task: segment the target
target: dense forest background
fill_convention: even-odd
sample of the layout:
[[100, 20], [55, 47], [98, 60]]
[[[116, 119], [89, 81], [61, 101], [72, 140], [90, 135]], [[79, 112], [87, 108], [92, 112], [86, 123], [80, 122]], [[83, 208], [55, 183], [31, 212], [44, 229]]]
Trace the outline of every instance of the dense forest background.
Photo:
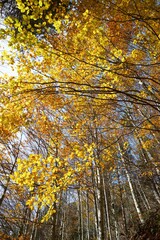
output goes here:
[[5, 42], [7, 47], [1, 51], [1, 66], [8, 65], [14, 72], [9, 74], [3, 73], [0, 78], [0, 239], [41, 240], [154, 240], [160, 239], [160, 133], [160, 19], [160, 2], [155, 0], [29, 0], [0, 0], [1, 22], [0, 38]]

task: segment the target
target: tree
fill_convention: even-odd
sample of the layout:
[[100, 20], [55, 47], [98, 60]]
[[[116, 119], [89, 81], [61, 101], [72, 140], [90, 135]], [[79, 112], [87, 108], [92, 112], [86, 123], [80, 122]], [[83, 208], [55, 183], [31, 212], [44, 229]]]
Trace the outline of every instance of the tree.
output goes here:
[[[20, 156], [16, 155], [14, 166], [8, 179], [18, 192], [27, 193], [24, 208], [29, 209], [32, 224], [25, 228], [27, 222], [23, 219], [22, 225], [33, 240], [48, 228], [46, 224], [52, 225], [46, 237], [53, 239], [95, 239], [127, 239], [132, 236], [139, 221], [143, 224], [150, 211], [156, 208], [160, 201], [159, 184], [159, 117], [160, 107], [159, 94], [160, 90], [159, 77], [159, 27], [160, 23], [158, 2], [154, 0], [144, 1], [84, 1], [66, 1], [11, 1], [18, 4], [12, 8], [5, 20], [5, 26], [0, 36], [7, 39], [13, 50], [3, 52], [2, 62], [6, 62], [17, 69], [17, 75], [11, 77], [3, 76], [1, 87], [1, 113], [0, 130], [3, 144], [7, 144], [11, 141], [19, 141], [21, 135]], [[67, 229], [74, 222], [76, 226], [71, 233]], [[67, 212], [76, 214], [70, 219], [66, 216]], [[3, 2], [2, 14], [9, 1]], [[9, 170], [9, 161], [5, 161], [5, 168]], [[68, 200], [73, 190], [72, 202]], [[4, 163], [2, 162], [2, 168], [5, 174]], [[17, 9], [18, 13], [14, 13], [13, 9]], [[26, 235], [24, 230], [21, 235]]]

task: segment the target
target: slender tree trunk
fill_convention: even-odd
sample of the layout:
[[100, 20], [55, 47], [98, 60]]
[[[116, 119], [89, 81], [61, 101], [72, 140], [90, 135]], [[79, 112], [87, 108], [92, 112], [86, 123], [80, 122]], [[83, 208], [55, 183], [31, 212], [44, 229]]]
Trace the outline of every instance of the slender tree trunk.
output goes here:
[[147, 210], [151, 209], [149, 202], [144, 191], [143, 190], [140, 182], [138, 176], [136, 178], [136, 182], [135, 186], [138, 193], [139, 191], [139, 194], [146, 209]]
[[99, 228], [98, 213], [98, 207], [97, 192], [97, 182], [96, 175], [93, 168], [92, 169], [92, 182], [94, 187], [93, 190], [94, 206], [95, 215], [94, 213], [95, 218], [95, 222], [94, 220], [95, 224], [95, 235], [96, 239], [99, 239]]
[[104, 196], [103, 181], [101, 173], [99, 168], [97, 166], [96, 173], [96, 177], [97, 185], [96, 192], [97, 200], [97, 204], [98, 210], [97, 208], [98, 216], [98, 227], [99, 225], [98, 232], [98, 240], [103, 240], [105, 239], [104, 222]]
[[65, 238], [65, 217], [66, 213], [64, 209], [63, 212], [63, 213], [61, 221], [61, 229], [60, 227], [61, 231], [61, 235], [60, 233], [61, 237], [61, 240], [64, 240]]
[[105, 237], [105, 230], [104, 217], [105, 213], [104, 215], [105, 208], [104, 210], [104, 191], [103, 178], [101, 169], [99, 169], [100, 184], [99, 188], [100, 186], [100, 215], [101, 221], [100, 219], [101, 233], [101, 239], [103, 240], [107, 239]]
[[78, 190], [78, 203], [79, 217], [79, 228], [80, 240], [84, 240], [84, 236], [83, 221], [83, 214], [82, 199], [82, 195], [80, 190]]
[[[57, 217], [57, 212], [56, 211], [55, 213], [52, 215], [52, 233], [51, 240], [57, 240], [57, 231], [56, 227]], [[54, 205], [54, 210], [57, 211], [57, 207], [55, 202]]]
[[86, 239], [89, 240], [90, 240], [90, 217], [89, 213], [90, 209], [89, 204], [89, 195], [87, 190], [86, 195]]
[[[104, 179], [104, 175], [102, 176], [103, 178], [103, 184], [104, 196], [105, 210], [106, 220], [107, 224], [108, 234], [107, 233], [108, 237], [108, 240], [112, 240], [111, 225], [110, 220], [109, 205], [109, 200], [105, 184]], [[108, 179], [107, 180], [108, 182]]]
[[121, 159], [124, 165], [126, 175], [128, 182], [132, 197], [135, 207], [137, 213], [140, 221], [142, 223], [144, 223], [144, 221], [142, 213], [137, 200], [136, 197], [136, 196], [134, 192], [133, 186], [131, 180], [130, 175], [128, 171], [127, 167], [125, 163], [125, 159], [123, 157], [122, 151], [119, 143], [118, 145], [119, 150], [121, 158]]
[[35, 215], [34, 221], [32, 227], [31, 235], [30, 236], [30, 240], [35, 240], [36, 239], [37, 231], [37, 227], [36, 222], [38, 218], [39, 212], [37, 209], [36, 213], [36, 217]]
[[115, 196], [113, 187], [109, 188], [112, 189], [111, 196], [111, 208], [114, 219], [115, 232], [115, 236], [116, 238], [114, 239], [119, 240], [120, 240], [119, 235], [119, 229], [118, 225], [117, 218], [115, 210], [115, 199], [114, 201]]
[[120, 197], [121, 206], [122, 212], [123, 226], [124, 226], [123, 229], [124, 227], [125, 240], [128, 240], [129, 236], [127, 225], [126, 214], [125, 208], [123, 200], [123, 190], [121, 184], [120, 177], [119, 168], [117, 168], [117, 174], [118, 182]]
[[127, 169], [125, 169], [126, 174], [127, 178], [131, 193], [135, 207], [139, 218], [141, 223], [144, 223], [144, 221], [141, 210], [140, 209], [139, 205], [136, 198], [133, 187], [130, 176]]
[[152, 187], [153, 194], [155, 198], [155, 200], [156, 200], [158, 204], [160, 204], [160, 200], [159, 193], [158, 194], [156, 186], [153, 182], [151, 187]]

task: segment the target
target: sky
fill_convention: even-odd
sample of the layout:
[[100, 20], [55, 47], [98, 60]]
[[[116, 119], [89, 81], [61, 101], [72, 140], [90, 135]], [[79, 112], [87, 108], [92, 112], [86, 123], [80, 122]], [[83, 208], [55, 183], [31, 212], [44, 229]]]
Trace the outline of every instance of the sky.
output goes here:
[[10, 66], [6, 64], [2, 64], [1, 60], [2, 54], [4, 50], [9, 51], [9, 48], [6, 40], [0, 40], [0, 77], [4, 75], [5, 74], [12, 75], [16, 75], [16, 70], [13, 70]]
[[[2, 64], [1, 60], [2, 54], [4, 50], [9, 51], [9, 49], [8, 45], [7, 40], [0, 40], [0, 77], [1, 77], [5, 74], [12, 75], [16, 75], [16, 71], [15, 70], [13, 71], [10, 66], [6, 64]], [[0, 19], [0, 29], [4, 29], [5, 27], [3, 23], [3, 21], [4, 20]]]

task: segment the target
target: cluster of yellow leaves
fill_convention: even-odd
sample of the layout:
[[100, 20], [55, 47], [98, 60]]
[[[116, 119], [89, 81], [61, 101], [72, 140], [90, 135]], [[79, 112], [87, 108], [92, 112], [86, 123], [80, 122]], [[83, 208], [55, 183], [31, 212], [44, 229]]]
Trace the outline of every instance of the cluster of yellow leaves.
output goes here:
[[12, 180], [18, 184], [20, 188], [24, 189], [30, 192], [31, 198], [27, 201], [27, 205], [32, 209], [36, 206], [42, 208], [49, 205], [49, 210], [44, 217], [42, 221], [47, 220], [55, 210], [53, 207], [53, 203], [58, 201], [60, 195], [63, 191], [67, 190], [69, 186], [74, 186], [80, 182], [83, 176], [86, 172], [86, 168], [91, 167], [93, 159], [93, 152], [94, 146], [93, 144], [89, 146], [86, 144], [81, 150], [78, 145], [73, 147], [73, 151], [69, 156], [64, 159], [58, 158], [54, 158], [52, 155], [44, 159], [41, 155], [31, 154], [28, 159], [18, 159], [17, 162], [18, 168], [12, 176]]
[[25, 91], [26, 88], [22, 88], [21, 84], [16, 77], [5, 76], [5, 79], [1, 79], [0, 105], [0, 134], [2, 138], [6, 140], [13, 136], [15, 136], [16, 133], [20, 131], [21, 127], [24, 127], [28, 125], [30, 117], [31, 117], [34, 105], [33, 107], [32, 103], [33, 99], [31, 95], [30, 94], [28, 98], [27, 96], [27, 92], [24, 99], [21, 95], [21, 91]]
[[61, 31], [61, 19], [64, 14], [65, 16], [66, 9], [69, 2], [68, 0], [60, 1], [62, 2], [56, 1], [35, 0], [27, 1], [17, 0], [16, 2], [17, 6], [20, 11], [21, 16], [19, 19], [15, 17], [11, 16], [7, 17], [4, 22], [6, 26], [6, 27], [5, 31], [3, 28], [3, 36], [1, 37], [7, 36], [5, 37], [10, 36], [10, 43], [11, 47], [13, 45], [20, 49], [21, 47], [25, 48], [26, 44], [30, 45], [30, 46], [36, 43], [37, 41], [35, 34], [40, 34], [43, 32], [42, 29], [46, 29], [46, 31], [50, 31], [50, 27], [51, 28], [55, 29], [59, 34]]
[[73, 184], [73, 178], [69, 178], [73, 174], [73, 170], [65, 160], [63, 161], [58, 158], [54, 158], [51, 156], [45, 159], [38, 155], [30, 155], [28, 159], [24, 160], [18, 159], [18, 166], [17, 170], [12, 178], [20, 187], [28, 189], [31, 193], [31, 198], [27, 201], [27, 205], [32, 209], [36, 206], [43, 208], [45, 206], [50, 206], [50, 211], [54, 202], [57, 201], [59, 193], [67, 188], [69, 184]]

